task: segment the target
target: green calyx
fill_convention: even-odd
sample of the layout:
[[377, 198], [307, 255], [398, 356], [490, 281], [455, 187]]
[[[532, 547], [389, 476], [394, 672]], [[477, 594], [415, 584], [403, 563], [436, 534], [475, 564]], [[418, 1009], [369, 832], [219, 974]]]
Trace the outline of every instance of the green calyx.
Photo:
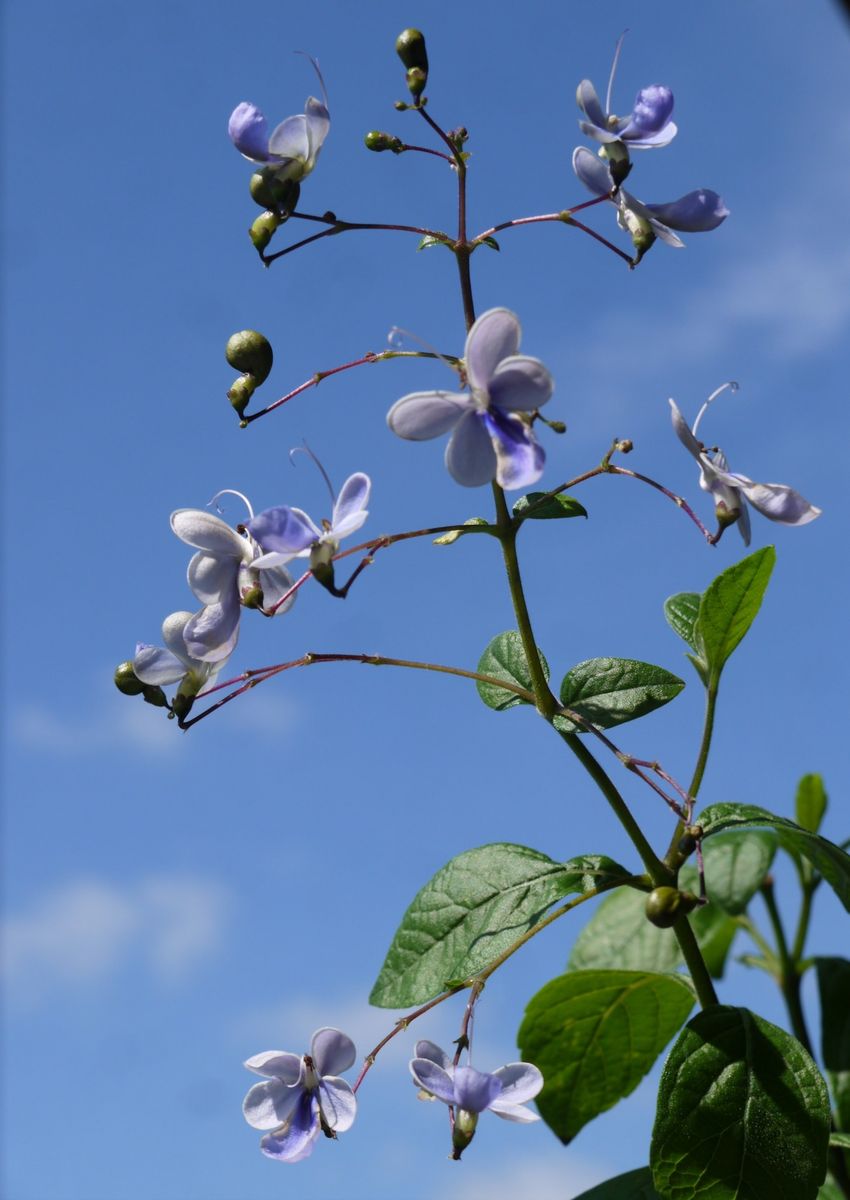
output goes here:
[[279, 177], [279, 168], [272, 166], [266, 166], [254, 173], [250, 178], [249, 187], [250, 193], [255, 202], [263, 209], [271, 210], [281, 216], [288, 217], [297, 205], [300, 194], [300, 185], [297, 181]]

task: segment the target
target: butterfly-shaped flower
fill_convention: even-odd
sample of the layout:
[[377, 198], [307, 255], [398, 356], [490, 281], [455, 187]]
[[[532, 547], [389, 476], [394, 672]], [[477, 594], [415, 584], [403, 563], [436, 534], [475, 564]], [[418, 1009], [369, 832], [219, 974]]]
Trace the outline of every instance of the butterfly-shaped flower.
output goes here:
[[323, 101], [311, 96], [306, 101], [304, 113], [288, 117], [276, 127], [269, 137], [266, 117], [259, 108], [249, 102], [242, 102], [233, 110], [228, 123], [228, 133], [235, 146], [244, 157], [255, 163], [270, 164], [276, 168], [275, 177], [280, 183], [288, 179], [297, 184], [312, 171], [329, 130], [330, 120], [324, 84], [316, 62], [311, 59], [322, 87]]
[[226, 658], [211, 663], [194, 658], [188, 652], [184, 635], [186, 627], [193, 619], [193, 614], [187, 611], [171, 613], [164, 621], [162, 627], [164, 648], [138, 642], [132, 666], [135, 676], [144, 684], [158, 686], [180, 683], [172, 706], [181, 717], [187, 713], [196, 695], [206, 686], [211, 683], [226, 664]]
[[641, 150], [666, 146], [675, 136], [678, 128], [670, 119], [673, 107], [673, 95], [669, 88], [656, 84], [643, 88], [638, 92], [632, 112], [626, 117], [617, 117], [611, 111], [612, 90], [624, 34], [618, 41], [611, 69], [604, 109], [592, 83], [586, 79], [579, 84], [577, 91], [577, 102], [586, 119], [578, 122], [582, 132], [600, 143], [609, 144], [618, 141], [626, 144], [628, 148]]
[[424, 441], [453, 430], [445, 455], [446, 466], [456, 481], [465, 486], [479, 486], [495, 479], [505, 489], [526, 487], [540, 479], [546, 454], [535, 438], [528, 415], [550, 400], [554, 386], [550, 373], [538, 359], [518, 354], [522, 327], [516, 315], [503, 307], [484, 312], [473, 324], [467, 336], [464, 356], [469, 392], [432, 391], [409, 394], [395, 403], [386, 417], [390, 428], [401, 438]]
[[356, 1055], [355, 1045], [345, 1034], [334, 1028], [322, 1028], [312, 1035], [310, 1054], [301, 1056], [288, 1052], [268, 1051], [248, 1059], [244, 1065], [254, 1073], [265, 1077], [265, 1082], [254, 1085], [245, 1097], [243, 1111], [246, 1121], [255, 1128], [268, 1131], [261, 1140], [260, 1147], [264, 1155], [285, 1162], [296, 1162], [310, 1156], [321, 1130], [331, 1137], [348, 1130], [355, 1119], [357, 1103], [352, 1087], [337, 1075], [353, 1065]]
[[726, 383], [716, 390], [703, 405], [691, 429], [688, 425], [673, 399], [669, 400], [674, 431], [681, 442], [697, 461], [700, 467], [700, 488], [712, 494], [721, 532], [726, 526], [736, 522], [745, 546], [750, 544], [751, 526], [746, 502], [767, 518], [778, 523], [792, 526], [805, 525], [821, 515], [821, 509], [811, 504], [799, 493], [787, 485], [755, 482], [743, 475], [730, 472], [725, 454], [717, 448], [709, 449], [696, 436], [702, 419], [712, 401], [726, 390], [737, 391], [738, 384]]
[[264, 552], [254, 563], [254, 568], [266, 570], [286, 563], [297, 557], [310, 557], [310, 567], [314, 570], [321, 565], [327, 565], [337, 552], [341, 540], [361, 528], [368, 516], [367, 508], [371, 487], [370, 477], [363, 473], [354, 473], [346, 480], [334, 501], [332, 519], [322, 521], [321, 529], [301, 508], [279, 506], [265, 510], [246, 523], [246, 528]]

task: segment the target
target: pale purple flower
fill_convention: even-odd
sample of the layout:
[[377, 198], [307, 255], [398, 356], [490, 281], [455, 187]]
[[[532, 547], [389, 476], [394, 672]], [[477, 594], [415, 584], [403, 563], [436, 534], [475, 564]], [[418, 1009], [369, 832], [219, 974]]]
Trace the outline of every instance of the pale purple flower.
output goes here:
[[543, 1087], [543, 1077], [537, 1066], [522, 1062], [511, 1063], [491, 1073], [482, 1072], [470, 1066], [455, 1066], [451, 1058], [438, 1046], [426, 1039], [416, 1042], [414, 1059], [409, 1064], [412, 1077], [425, 1094], [423, 1098], [439, 1100], [455, 1109], [453, 1135], [454, 1157], [458, 1158], [472, 1139], [480, 1112], [491, 1111], [503, 1119], [519, 1123], [529, 1123], [539, 1120], [539, 1116], [526, 1107], [526, 1102], [534, 1098]]
[[725, 390], [738, 391], [738, 383], [731, 382], [724, 384], [711, 395], [702, 407], [692, 428], [688, 425], [673, 399], [669, 400], [674, 431], [682, 443], [700, 465], [700, 488], [712, 494], [721, 531], [725, 526], [736, 522], [745, 545], [749, 545], [751, 529], [749, 515], [745, 501], [767, 518], [778, 523], [792, 526], [805, 525], [818, 517], [822, 510], [811, 504], [799, 493], [787, 485], [771, 483], [757, 483], [743, 475], [729, 472], [725, 454], [719, 448], [707, 448], [696, 436], [702, 419], [712, 401]]
[[[198, 550], [189, 563], [187, 577], [190, 588], [204, 607], [185, 624], [183, 638], [188, 655], [193, 659], [208, 663], [219, 663], [231, 654], [237, 643], [242, 606], [273, 608], [292, 587], [292, 578], [283, 568], [259, 569], [253, 565], [261, 550], [249, 533], [236, 531], [219, 518], [204, 510], [180, 509], [171, 514], [171, 528], [182, 541]], [[276, 615], [288, 611], [295, 599], [294, 594], [276, 610]], [[245, 502], [252, 517], [253, 512], [248, 501], [241, 497]]]
[[473, 324], [467, 336], [464, 356], [469, 392], [459, 393], [432, 391], [409, 394], [395, 403], [387, 415], [388, 426], [401, 438], [424, 441], [453, 430], [445, 455], [446, 466], [456, 481], [465, 486], [479, 486], [495, 479], [506, 489], [526, 487], [538, 481], [546, 458], [525, 415], [541, 407], [550, 399], [554, 386], [550, 373], [538, 359], [518, 354], [522, 326], [515, 314], [504, 308], [494, 308], [484, 313]]
[[611, 111], [612, 93], [615, 75], [624, 35], [617, 42], [608, 85], [604, 109], [592, 83], [586, 79], [579, 84], [577, 91], [577, 102], [586, 119], [578, 122], [584, 134], [605, 145], [618, 141], [626, 144], [628, 148], [641, 150], [666, 146], [675, 136], [678, 128], [670, 119], [673, 107], [673, 95], [669, 88], [656, 84], [643, 88], [638, 92], [632, 112], [627, 117], [617, 117]]
[[246, 1121], [254, 1128], [268, 1131], [261, 1140], [260, 1147], [264, 1155], [286, 1162], [297, 1162], [311, 1155], [320, 1131], [331, 1137], [348, 1130], [355, 1120], [357, 1101], [351, 1086], [337, 1075], [352, 1066], [357, 1054], [352, 1040], [337, 1029], [325, 1027], [312, 1036], [310, 1053], [302, 1056], [280, 1051], [263, 1052], [247, 1060], [244, 1065], [254, 1073], [265, 1077], [265, 1082], [254, 1085], [244, 1099], [243, 1110]]
[[251, 162], [275, 165], [277, 180], [299, 182], [312, 171], [329, 130], [330, 120], [324, 83], [317, 63], [312, 59], [324, 95], [321, 101], [312, 96], [307, 99], [304, 113], [289, 117], [279, 124], [269, 136], [266, 116], [253, 103], [242, 102], [233, 110], [228, 123], [228, 134], [239, 152]]
[[661, 204], [645, 204], [621, 187], [615, 193], [615, 182], [608, 164], [585, 148], [579, 147], [574, 152], [572, 161], [575, 174], [588, 190], [599, 196], [607, 195], [617, 208], [618, 225], [630, 234], [638, 252], [638, 261], [657, 237], [669, 245], [680, 249], [685, 244], [672, 231], [693, 232], [709, 231], [718, 227], [730, 213], [723, 200], [714, 190], [698, 189], [672, 202]]
[[371, 488], [370, 476], [357, 472], [348, 477], [334, 501], [331, 520], [323, 519], [321, 528], [300, 508], [280, 506], [265, 510], [246, 522], [246, 529], [264, 552], [253, 564], [255, 569], [278, 567], [297, 557], [310, 557], [311, 569], [329, 562], [337, 552], [341, 540], [361, 528], [368, 516], [367, 506]]
[[171, 613], [164, 621], [162, 627], [164, 648], [142, 643], [137, 643], [133, 666], [135, 676], [145, 684], [161, 686], [179, 682], [178, 694], [186, 698], [193, 698], [203, 687], [212, 682], [225, 663], [225, 659], [214, 662], [203, 661], [192, 657], [188, 652], [184, 636], [185, 628], [193, 618], [193, 614], [187, 611]]

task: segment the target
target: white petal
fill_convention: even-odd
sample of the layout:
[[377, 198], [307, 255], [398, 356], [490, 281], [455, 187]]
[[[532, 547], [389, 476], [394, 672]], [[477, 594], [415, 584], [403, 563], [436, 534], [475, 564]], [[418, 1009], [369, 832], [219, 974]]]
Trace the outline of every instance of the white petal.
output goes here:
[[371, 488], [371, 481], [368, 475], [358, 472], [350, 476], [343, 485], [334, 505], [332, 521], [333, 535], [341, 539], [362, 526], [368, 515], [366, 510]]
[[222, 556], [242, 558], [247, 548], [246, 540], [222, 520], [205, 510], [181, 509], [172, 513], [170, 521], [172, 529], [179, 538], [187, 544], [199, 549]]
[[237, 574], [239, 569], [239, 561], [233, 557], [212, 555], [200, 550], [190, 561], [187, 571], [187, 581], [195, 597], [204, 604], [218, 603], [224, 594], [235, 587]]
[[387, 424], [398, 436], [410, 440], [428, 440], [447, 432], [455, 426], [474, 403], [469, 395], [437, 391], [410, 394], [400, 399], [392, 406], [387, 415]]
[[677, 436], [682, 443], [697, 460], [701, 460], [703, 453], [703, 446], [694, 436], [689, 426], [685, 420], [674, 400], [669, 398], [673, 428]]
[[184, 638], [184, 631], [187, 624], [193, 614], [187, 611], [181, 611], [170, 614], [163, 622], [162, 631], [164, 642], [169, 651], [189, 667], [193, 666], [193, 661], [188, 655]]
[[497, 456], [489, 434], [478, 412], [469, 412], [458, 424], [447, 446], [445, 456], [446, 466], [455, 480], [464, 486], [480, 486], [495, 479], [497, 469]]
[[520, 345], [521, 329], [519, 320], [515, 314], [506, 308], [494, 308], [481, 315], [473, 324], [467, 336], [465, 351], [465, 359], [468, 378], [472, 387], [486, 391], [496, 368], [503, 359], [517, 354]]
[[175, 683], [184, 677], [188, 669], [186, 664], [165, 648], [148, 645], [142, 645], [137, 651], [133, 661], [133, 670], [138, 679], [145, 684], [159, 686]]
[[306, 118], [302, 113], [286, 119], [277, 126], [269, 138], [268, 148], [271, 155], [285, 159], [297, 159], [304, 163], [308, 159], [310, 149]]

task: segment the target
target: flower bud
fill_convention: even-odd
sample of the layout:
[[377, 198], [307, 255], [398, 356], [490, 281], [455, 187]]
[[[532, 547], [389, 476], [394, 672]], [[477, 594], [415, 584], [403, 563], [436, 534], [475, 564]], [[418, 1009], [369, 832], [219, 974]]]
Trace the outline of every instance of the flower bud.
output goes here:
[[364, 140], [366, 146], [370, 151], [379, 152], [390, 150], [397, 154], [401, 153], [404, 147], [401, 139], [382, 131], [373, 130], [366, 134]]
[[395, 49], [404, 66], [409, 69], [420, 69], [427, 77], [428, 67], [428, 61], [424, 35], [418, 30], [411, 27], [402, 31], [396, 40]]
[[252, 376], [256, 387], [268, 377], [273, 365], [273, 350], [267, 338], [256, 330], [243, 330], [233, 334], [228, 340], [225, 350], [225, 355], [229, 364], [239, 371]]
[[156, 707], [168, 707], [168, 701], [161, 687], [157, 685], [150, 685], [144, 684], [142, 691], [143, 697], [146, 702]]
[[427, 73], [420, 68], [414, 67], [407, 71], [406, 76], [406, 80], [408, 88], [412, 95], [418, 99], [424, 90], [427, 83]]
[[117, 688], [123, 695], [133, 696], [142, 694], [145, 686], [135, 675], [132, 661], [128, 660], [119, 664], [114, 673], [114, 681]]
[[256, 387], [253, 377], [246, 374], [238, 378], [228, 390], [227, 395], [230, 401], [240, 418], [242, 418], [245, 410]]
[[266, 211], [257, 218], [249, 229], [249, 235], [253, 244], [259, 253], [263, 253], [269, 244], [277, 228], [283, 223], [283, 219], [274, 211]]
[[300, 185], [297, 181], [280, 177], [279, 169], [273, 166], [264, 166], [250, 177], [249, 188], [252, 198], [261, 208], [271, 210], [288, 215], [296, 208], [300, 194]]
[[459, 1160], [463, 1152], [468, 1146], [472, 1140], [477, 1126], [478, 1114], [462, 1109], [458, 1109], [455, 1114], [455, 1120], [452, 1134], [453, 1158]]
[[647, 918], [651, 923], [660, 928], [669, 928], [674, 924], [680, 915], [692, 911], [699, 903], [698, 898], [690, 892], [682, 892], [671, 886], [662, 886], [654, 889], [647, 897], [645, 909]]

